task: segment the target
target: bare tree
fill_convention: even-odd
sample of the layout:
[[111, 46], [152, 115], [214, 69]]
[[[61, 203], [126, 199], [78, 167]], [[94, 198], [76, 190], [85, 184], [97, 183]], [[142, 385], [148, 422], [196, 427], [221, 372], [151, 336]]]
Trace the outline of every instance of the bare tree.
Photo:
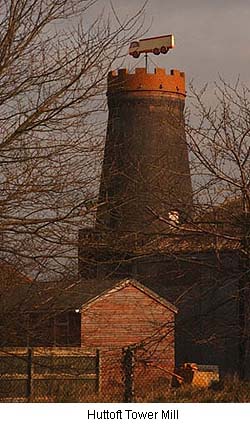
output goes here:
[[30, 264], [32, 268], [46, 268], [48, 257], [53, 258], [56, 265], [65, 263], [64, 256], [75, 256], [75, 227], [82, 219], [86, 225], [95, 208], [96, 188], [99, 172], [100, 156], [102, 151], [105, 104], [103, 96], [105, 90], [106, 76], [114, 60], [122, 60], [123, 48], [143, 24], [143, 8], [133, 16], [122, 21], [115, 14], [110, 21], [102, 12], [97, 18], [91, 18], [91, 8], [97, 0], [81, 1], [77, 0], [2, 0], [0, 4], [0, 126], [1, 200], [0, 205], [1, 255], [24, 265]]
[[[207, 90], [206, 86], [199, 92], [191, 85], [193, 126], [189, 121], [187, 128], [187, 135], [193, 163], [194, 192], [196, 196], [196, 216], [193, 222], [193, 228], [208, 236], [213, 235], [217, 240], [219, 248], [231, 249], [238, 258], [238, 278], [234, 281], [235, 288], [232, 299], [236, 304], [238, 311], [238, 320], [235, 324], [238, 330], [238, 371], [241, 378], [246, 377], [246, 367], [249, 356], [250, 318], [249, 288], [250, 254], [249, 244], [250, 188], [250, 110], [249, 89], [237, 81], [235, 85], [229, 85], [222, 78], [215, 88], [215, 100], [212, 107], [206, 102]], [[231, 328], [227, 328], [230, 335]]]
[[230, 353], [234, 352], [234, 370], [237, 369], [240, 379], [250, 375], [247, 366], [249, 361], [250, 315], [249, 291], [250, 254], [249, 243], [250, 227], [249, 223], [250, 209], [250, 110], [249, 89], [237, 81], [233, 86], [221, 79], [215, 86], [215, 91], [212, 97], [207, 85], [199, 91], [191, 84], [189, 93], [190, 103], [186, 118], [186, 140], [189, 148], [191, 173], [193, 186], [193, 207], [192, 216], [186, 224], [173, 223], [163, 215], [151, 208], [151, 213], [172, 229], [171, 233], [161, 242], [167, 253], [179, 266], [179, 277], [177, 271], [176, 276], [183, 279], [183, 289], [176, 301], [180, 302], [180, 312], [187, 309], [180, 321], [180, 326], [188, 328], [189, 334], [200, 351], [206, 353], [199, 358], [209, 359], [209, 351], [225, 351], [225, 344]]

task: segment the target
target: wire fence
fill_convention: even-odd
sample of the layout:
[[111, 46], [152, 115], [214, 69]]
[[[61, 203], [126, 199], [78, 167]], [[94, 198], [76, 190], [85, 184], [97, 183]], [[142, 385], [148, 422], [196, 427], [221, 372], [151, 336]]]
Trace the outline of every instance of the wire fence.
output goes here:
[[0, 402], [145, 402], [153, 399], [155, 394], [167, 392], [172, 388], [187, 384], [191, 384], [198, 387], [208, 387], [212, 382], [220, 380], [217, 366], [203, 366], [192, 363], [185, 364], [175, 370], [166, 360], [166, 355], [148, 356], [142, 350], [131, 347], [113, 349], [89, 350], [78, 348], [28, 348], [2, 349], [0, 353]]

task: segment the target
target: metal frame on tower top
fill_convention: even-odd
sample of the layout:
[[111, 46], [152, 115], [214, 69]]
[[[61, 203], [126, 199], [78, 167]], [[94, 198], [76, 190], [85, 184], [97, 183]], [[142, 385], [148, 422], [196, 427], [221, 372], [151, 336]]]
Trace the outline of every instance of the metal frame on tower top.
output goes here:
[[148, 54], [146, 51], [145, 56], [145, 63], [146, 73], [148, 69]]

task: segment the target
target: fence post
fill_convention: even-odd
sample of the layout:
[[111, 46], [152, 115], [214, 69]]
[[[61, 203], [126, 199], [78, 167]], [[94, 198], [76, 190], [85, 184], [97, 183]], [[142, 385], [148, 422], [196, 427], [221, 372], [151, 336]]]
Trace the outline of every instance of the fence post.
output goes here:
[[31, 399], [32, 389], [32, 349], [30, 348], [28, 348], [27, 359], [27, 378], [26, 395], [27, 400], [29, 403]]
[[123, 354], [124, 352], [123, 359], [124, 381], [124, 402], [127, 403], [133, 402], [134, 396], [134, 378], [133, 374], [134, 360], [134, 353], [131, 347], [127, 347], [129, 348], [124, 349]]
[[96, 351], [96, 362], [95, 367], [96, 379], [95, 390], [97, 394], [99, 392], [100, 378], [100, 353], [98, 348]]

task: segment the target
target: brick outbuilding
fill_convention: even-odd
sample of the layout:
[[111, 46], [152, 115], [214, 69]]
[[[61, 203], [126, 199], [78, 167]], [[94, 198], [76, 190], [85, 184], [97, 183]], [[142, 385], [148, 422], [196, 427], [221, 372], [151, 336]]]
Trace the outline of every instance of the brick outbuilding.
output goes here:
[[101, 384], [107, 394], [107, 388], [122, 387], [123, 376], [122, 367], [123, 348], [131, 346], [134, 354], [134, 385], [146, 391], [156, 385], [163, 384], [170, 381], [175, 362], [174, 324], [177, 311], [176, 307], [140, 283], [131, 279], [127, 279], [116, 283], [116, 284], [84, 304], [81, 309], [81, 347], [97, 347], [101, 352]]

